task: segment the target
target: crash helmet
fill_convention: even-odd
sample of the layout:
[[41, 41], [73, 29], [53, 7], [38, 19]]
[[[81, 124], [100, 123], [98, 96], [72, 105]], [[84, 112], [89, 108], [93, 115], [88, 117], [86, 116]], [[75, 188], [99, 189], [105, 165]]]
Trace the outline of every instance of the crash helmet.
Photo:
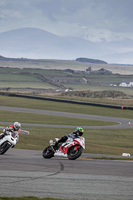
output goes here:
[[76, 131], [78, 136], [82, 136], [84, 131], [84, 129], [80, 127], [77, 127]]
[[19, 130], [21, 128], [21, 124], [19, 122], [15, 122], [14, 124], [14, 128], [15, 130]]

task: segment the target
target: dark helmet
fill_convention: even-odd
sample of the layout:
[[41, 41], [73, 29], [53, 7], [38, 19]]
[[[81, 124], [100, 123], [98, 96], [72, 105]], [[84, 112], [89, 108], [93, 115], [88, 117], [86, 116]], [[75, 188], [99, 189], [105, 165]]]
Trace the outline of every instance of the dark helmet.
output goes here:
[[77, 127], [76, 131], [78, 136], [82, 136], [84, 131], [84, 129], [80, 127]]

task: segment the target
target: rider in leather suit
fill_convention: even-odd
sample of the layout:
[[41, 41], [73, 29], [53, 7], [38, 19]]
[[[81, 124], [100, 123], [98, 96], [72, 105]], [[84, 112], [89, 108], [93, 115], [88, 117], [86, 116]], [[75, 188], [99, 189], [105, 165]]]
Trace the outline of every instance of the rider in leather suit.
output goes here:
[[83, 135], [84, 129], [80, 127], [76, 127], [78, 128], [73, 132], [69, 134], [67, 135], [69, 136], [64, 136], [59, 139], [59, 140], [55, 142], [54, 146], [53, 146], [55, 150], [59, 148], [58, 147], [59, 143], [63, 143], [66, 142], [67, 138], [68, 140], [68, 137], [74, 138], [72, 139], [77, 138], [78, 138], [78, 137]]
[[16, 133], [19, 138], [19, 133], [20, 133], [19, 129], [21, 128], [21, 124], [19, 122], [15, 122], [14, 124], [7, 127], [8, 128], [3, 129], [3, 133], [0, 134], [0, 139], [1, 139], [5, 136], [7, 131], [10, 131]]

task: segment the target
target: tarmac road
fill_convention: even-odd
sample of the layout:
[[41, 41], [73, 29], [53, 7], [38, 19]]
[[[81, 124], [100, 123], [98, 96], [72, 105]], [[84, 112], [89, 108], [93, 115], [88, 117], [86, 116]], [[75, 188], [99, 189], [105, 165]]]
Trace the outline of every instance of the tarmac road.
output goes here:
[[29, 150], [10, 149], [6, 154], [0, 156], [0, 196], [29, 196], [46, 197], [61, 198], [77, 200], [85, 199], [92, 200], [133, 200], [133, 161], [96, 160], [86, 159], [90, 156], [87, 154], [83, 154], [82, 157], [76, 160], [69, 160], [66, 158], [59, 157], [55, 157], [51, 159], [43, 159], [41, 151]]

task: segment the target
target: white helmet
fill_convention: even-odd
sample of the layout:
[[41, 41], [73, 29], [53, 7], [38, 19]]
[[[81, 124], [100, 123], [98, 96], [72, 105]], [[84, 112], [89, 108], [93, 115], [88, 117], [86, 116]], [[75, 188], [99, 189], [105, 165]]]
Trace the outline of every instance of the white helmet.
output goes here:
[[14, 125], [15, 130], [19, 130], [21, 128], [21, 124], [19, 122], [15, 122]]

